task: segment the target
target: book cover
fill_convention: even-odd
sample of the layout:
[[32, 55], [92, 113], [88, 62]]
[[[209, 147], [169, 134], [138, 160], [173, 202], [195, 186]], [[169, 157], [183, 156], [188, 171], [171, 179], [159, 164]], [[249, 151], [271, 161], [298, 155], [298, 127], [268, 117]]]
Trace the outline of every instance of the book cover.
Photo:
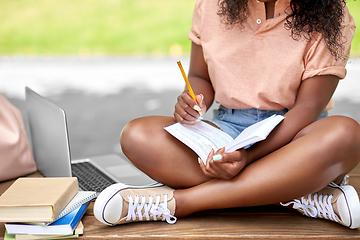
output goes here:
[[206, 165], [206, 160], [209, 154], [212, 149], [217, 150], [225, 146], [225, 152], [231, 152], [257, 142], [264, 140], [269, 134], [284, 118], [284, 116], [278, 115], [274, 115], [270, 117], [254, 124], [245, 129], [239, 136], [234, 139], [229, 135], [219, 129], [201, 121], [193, 125], [183, 125], [179, 123], [175, 123], [165, 127], [165, 130], [193, 150], [204, 162]]
[[58, 220], [52, 223], [47, 226], [38, 225], [34, 224], [20, 223], [5, 223], [5, 227], [9, 235], [10, 234], [23, 234], [46, 235], [73, 235], [75, 227], [77, 226], [84, 214], [90, 203], [89, 201], [66, 215]]
[[76, 177], [60, 177], [58, 178], [18, 178], [0, 197], [0, 222], [52, 222], [55, 218], [78, 192], [78, 182]]
[[[56, 235], [50, 235], [53, 237], [39, 238], [29, 238], [31, 237], [24, 239], [19, 239], [19, 236], [41, 236], [39, 235], [18, 235], [8, 234], [6, 230], [4, 236], [4, 240], [28, 240], [45, 239], [64, 239], [70, 239], [79, 238], [79, 234], [67, 235], [61, 236], [63, 235], [54, 236]], [[49, 235], [45, 235], [43, 236], [47, 236]]]
[[26, 234], [17, 234], [13, 236], [15, 236], [15, 240], [31, 240], [50, 239], [61, 239], [78, 238], [79, 236], [79, 235], [83, 234], [84, 230], [84, 228], [82, 222], [80, 221], [78, 225], [76, 227], [74, 231], [74, 234], [70, 235], [44, 235]]
[[[93, 200], [93, 199], [97, 197], [99, 193], [98, 193], [94, 191], [79, 191], [75, 196], [67, 205], [55, 219], [54, 221], [58, 220], [59, 219], [77, 208], [83, 204]], [[48, 225], [52, 222], [50, 222], [45, 225]]]

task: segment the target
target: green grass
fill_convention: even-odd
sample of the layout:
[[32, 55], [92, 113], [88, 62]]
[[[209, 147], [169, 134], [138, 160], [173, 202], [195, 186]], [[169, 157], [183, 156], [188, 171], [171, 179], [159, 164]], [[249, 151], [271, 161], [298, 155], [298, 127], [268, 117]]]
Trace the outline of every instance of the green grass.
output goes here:
[[360, 1], [358, 0], [349, 0], [347, 1], [346, 1], [350, 12], [354, 19], [357, 26], [355, 33], [355, 35], [352, 43], [351, 54], [352, 57], [360, 57]]
[[[186, 36], [190, 27], [195, 0], [182, 0], [178, 1], [172, 0], [0, 0], [0, 17], [1, 21], [0, 28], [0, 55], [177, 55], [190, 54], [190, 42]], [[348, 7], [360, 29], [360, 1], [348, 0]], [[360, 56], [360, 30], [358, 28], [353, 42], [351, 56]]]
[[115, 54], [178, 54], [190, 51], [190, 42], [187, 37], [187, 33], [190, 27], [195, 0], [183, 0], [179, 1], [169, 0], [0, 0], [1, 9], [0, 16], [3, 20], [0, 27], [0, 55], [9, 54], [13, 55], [24, 54], [78, 54], [82, 55]]

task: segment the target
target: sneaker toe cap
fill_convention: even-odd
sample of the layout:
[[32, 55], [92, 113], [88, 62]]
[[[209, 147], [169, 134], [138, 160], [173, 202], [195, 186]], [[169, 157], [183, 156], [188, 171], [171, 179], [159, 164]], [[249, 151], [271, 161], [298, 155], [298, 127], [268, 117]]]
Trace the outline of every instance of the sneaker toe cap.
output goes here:
[[350, 214], [349, 209], [348, 203], [347, 202], [344, 196], [345, 195], [341, 195], [338, 199], [338, 208], [339, 216], [341, 220], [345, 226], [350, 226], [351, 222]]
[[115, 224], [116, 223], [120, 220], [122, 211], [123, 204], [123, 200], [120, 194], [115, 194], [106, 204], [104, 207], [103, 212], [103, 217], [106, 222], [111, 224]]

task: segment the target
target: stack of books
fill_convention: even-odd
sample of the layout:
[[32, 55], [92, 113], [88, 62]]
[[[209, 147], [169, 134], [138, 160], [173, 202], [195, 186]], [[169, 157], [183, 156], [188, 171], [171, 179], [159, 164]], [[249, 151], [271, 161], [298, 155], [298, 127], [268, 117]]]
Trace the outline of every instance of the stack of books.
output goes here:
[[4, 239], [28, 240], [33, 239], [47, 239], [76, 238], [83, 234], [84, 228], [81, 220], [92, 199], [98, 196], [96, 192], [88, 191], [78, 191], [78, 185], [77, 178], [68, 177], [64, 178], [18, 178], [0, 197], [0, 222], [5, 222], [5, 226], [6, 230]]

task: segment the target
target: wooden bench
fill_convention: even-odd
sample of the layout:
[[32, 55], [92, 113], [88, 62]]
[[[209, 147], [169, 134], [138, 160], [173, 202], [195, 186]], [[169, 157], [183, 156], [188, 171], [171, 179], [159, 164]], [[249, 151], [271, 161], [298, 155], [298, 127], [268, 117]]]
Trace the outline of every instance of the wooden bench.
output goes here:
[[[360, 239], [360, 229], [352, 230], [333, 222], [325, 220], [306, 217], [296, 212], [277, 206], [269, 206], [242, 208], [200, 212], [185, 218], [180, 219], [173, 225], [162, 222], [143, 222], [121, 225], [110, 227], [98, 222], [93, 215], [93, 202], [82, 219], [84, 226], [84, 234], [79, 238], [84, 239], [240, 239], [326, 239]], [[360, 188], [360, 165], [351, 172], [349, 181], [359, 192]], [[0, 195], [12, 184], [13, 180], [0, 183]], [[3, 238], [5, 229], [3, 222], [0, 225], [0, 239]], [[37, 177], [42, 176], [38, 173], [34, 173], [27, 177]]]

